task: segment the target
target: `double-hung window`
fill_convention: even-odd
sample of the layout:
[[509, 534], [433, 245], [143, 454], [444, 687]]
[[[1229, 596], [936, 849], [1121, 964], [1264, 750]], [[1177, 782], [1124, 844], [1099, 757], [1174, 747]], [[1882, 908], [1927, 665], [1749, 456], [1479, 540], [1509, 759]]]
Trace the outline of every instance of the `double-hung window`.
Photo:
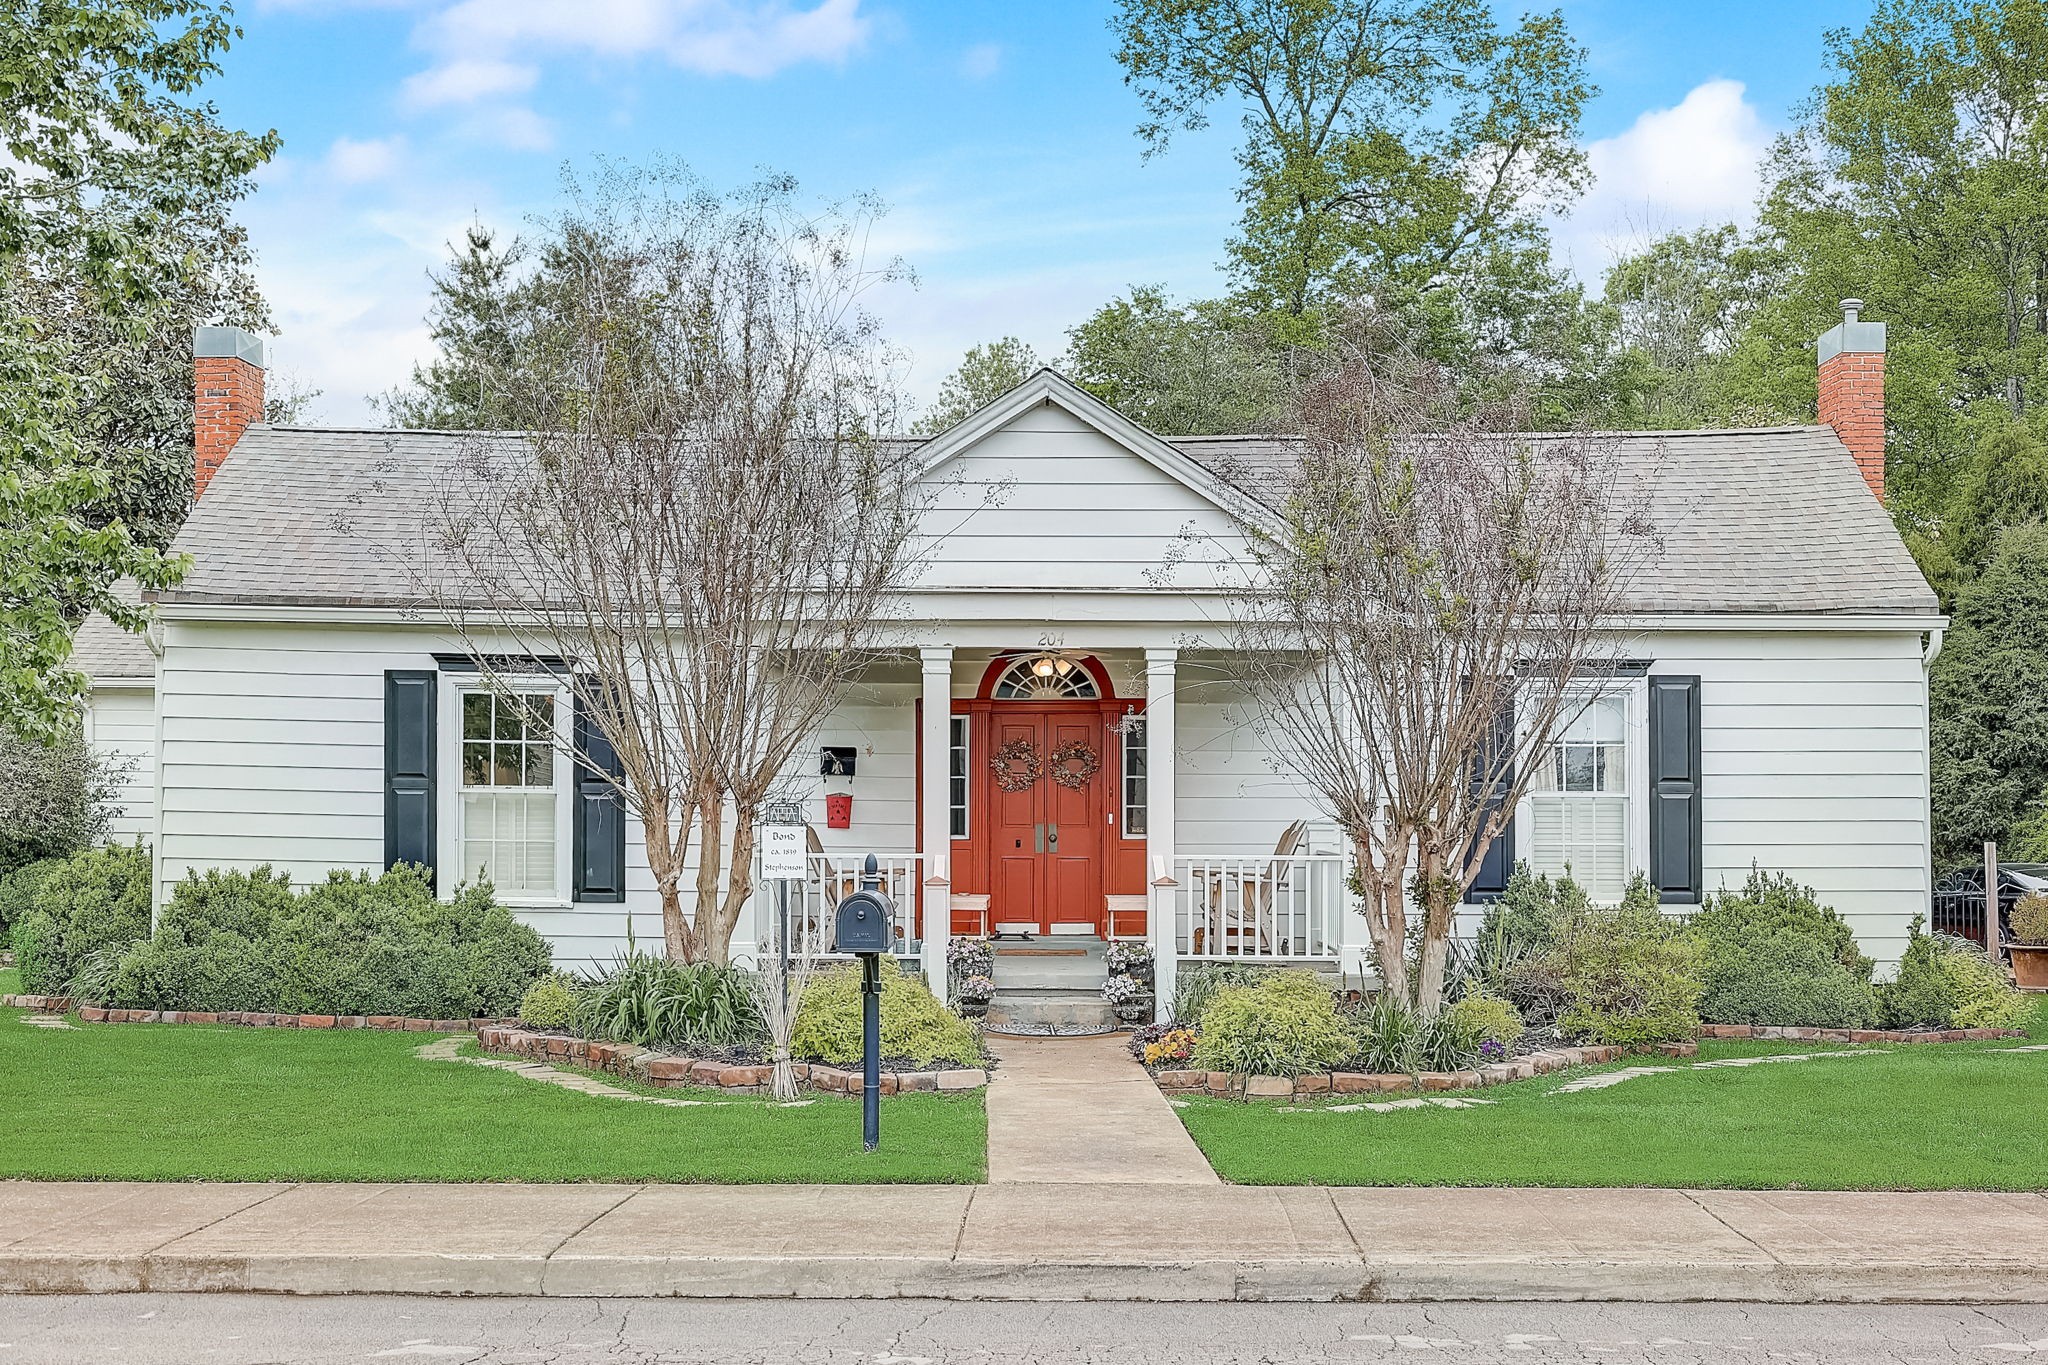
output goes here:
[[1626, 690], [1595, 696], [1570, 718], [1544, 754], [1537, 755], [1521, 824], [1526, 840], [1526, 858], [1535, 872], [1553, 876], [1569, 873], [1597, 903], [1618, 902], [1638, 861], [1632, 775], [1637, 765], [1639, 745], [1631, 743], [1633, 691]]
[[569, 764], [558, 750], [563, 746], [566, 700], [554, 684], [511, 684], [503, 692], [481, 686], [457, 688], [457, 780], [453, 812], [452, 846], [460, 852], [459, 880], [489, 879], [502, 900], [525, 903], [566, 903], [570, 851], [569, 805], [564, 788]]

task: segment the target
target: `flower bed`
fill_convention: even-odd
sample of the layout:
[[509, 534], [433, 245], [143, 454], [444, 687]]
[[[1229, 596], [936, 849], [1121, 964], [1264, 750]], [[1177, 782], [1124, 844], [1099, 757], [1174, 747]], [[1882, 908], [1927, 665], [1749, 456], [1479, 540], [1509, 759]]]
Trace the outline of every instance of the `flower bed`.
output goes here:
[[[1229, 1072], [1161, 1069], [1152, 1074], [1160, 1089], [1169, 1093], [1203, 1093], [1220, 1097], [1311, 1099], [1327, 1095], [1471, 1089], [1523, 1080], [1576, 1066], [1599, 1064], [1619, 1059], [1626, 1049], [1607, 1045], [1557, 1048], [1519, 1056], [1513, 1060], [1466, 1071], [1405, 1073], [1318, 1072], [1291, 1078], [1282, 1076], [1250, 1076]], [[1664, 1043], [1655, 1049], [1660, 1055], [1680, 1057], [1697, 1055], [1696, 1043]]]
[[[594, 1042], [565, 1035], [533, 1032], [515, 1027], [487, 1026], [479, 1031], [479, 1046], [492, 1054], [545, 1062], [568, 1062], [660, 1088], [710, 1087], [766, 1094], [772, 1077], [772, 1064], [759, 1061], [734, 1061], [728, 1057], [692, 1057], [621, 1043]], [[880, 1088], [884, 1095], [922, 1091], [958, 1091], [982, 1088], [988, 1081], [985, 1067], [945, 1067], [914, 1070], [884, 1070]], [[798, 1081], [823, 1092], [856, 1095], [862, 1091], [862, 1072], [820, 1063], [797, 1062], [794, 1067]]]

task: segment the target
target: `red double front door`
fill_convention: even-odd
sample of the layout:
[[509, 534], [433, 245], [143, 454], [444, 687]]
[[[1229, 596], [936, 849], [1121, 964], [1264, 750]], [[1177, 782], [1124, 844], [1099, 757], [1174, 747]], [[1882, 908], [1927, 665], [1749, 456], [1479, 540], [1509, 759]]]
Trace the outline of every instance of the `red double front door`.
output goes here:
[[[979, 784], [987, 809], [988, 873], [992, 920], [1001, 925], [1034, 925], [1039, 933], [1098, 932], [1104, 906], [1104, 848], [1110, 828], [1114, 754], [1104, 755], [1106, 735], [1100, 706], [1088, 703], [1035, 709], [1013, 703], [988, 713], [989, 753], [1026, 743], [1046, 764], [1036, 781], [1009, 791], [984, 763]], [[1094, 754], [1098, 768], [1083, 781], [1079, 779], [1080, 761], [1054, 762], [1061, 750]]]

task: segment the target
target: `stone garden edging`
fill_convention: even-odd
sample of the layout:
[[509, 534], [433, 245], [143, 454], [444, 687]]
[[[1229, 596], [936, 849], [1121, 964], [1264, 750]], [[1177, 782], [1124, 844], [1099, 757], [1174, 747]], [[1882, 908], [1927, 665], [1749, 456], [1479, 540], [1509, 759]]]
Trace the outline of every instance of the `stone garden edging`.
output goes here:
[[[1251, 1076], [1236, 1073], [1165, 1069], [1152, 1073], [1160, 1089], [1166, 1093], [1297, 1100], [1343, 1094], [1465, 1090], [1518, 1081], [1576, 1066], [1602, 1064], [1620, 1059], [1631, 1050], [1618, 1046], [1600, 1045], [1549, 1049], [1477, 1069], [1454, 1072], [1387, 1073], [1316, 1073], [1294, 1078]], [[1908, 1044], [1990, 1041], [2026, 1037], [2024, 1030], [1988, 1028], [1911, 1031], [1739, 1025], [1702, 1025], [1700, 1037], [1718, 1040], [1793, 1041], [1850, 1044], [1877, 1043]], [[1697, 1056], [1697, 1042], [1657, 1044], [1655, 1053], [1669, 1057]]]
[[[660, 1088], [705, 1087], [757, 1093], [767, 1093], [774, 1069], [770, 1064], [738, 1064], [712, 1059], [697, 1059], [623, 1043], [604, 1043], [490, 1024], [478, 1030], [479, 1045], [487, 1052], [535, 1061], [574, 1063]], [[983, 1088], [988, 1080], [986, 1068], [962, 1068], [942, 1071], [882, 1072], [880, 1093], [953, 1092]], [[828, 1093], [859, 1095], [863, 1082], [862, 1073], [820, 1063], [794, 1063], [797, 1081]]]
[[[1314, 1073], [1292, 1078], [1256, 1076], [1225, 1072], [1162, 1069], [1153, 1075], [1160, 1089], [1168, 1093], [1202, 1093], [1220, 1097], [1303, 1099], [1348, 1094], [1465, 1090], [1519, 1081], [1577, 1066], [1599, 1064], [1619, 1059], [1629, 1050], [1618, 1046], [1601, 1045], [1549, 1049], [1476, 1069], [1453, 1072], [1388, 1073]], [[1697, 1055], [1697, 1043], [1683, 1042], [1657, 1045], [1657, 1053], [1677, 1057]]]
[[1899, 1030], [1833, 1029], [1810, 1027], [1707, 1024], [1700, 1027], [1701, 1038], [1722, 1040], [1791, 1041], [1856, 1044], [1865, 1043], [1920, 1044], [1999, 1040], [2027, 1036], [2023, 1030], [1990, 1028], [1903, 1031]]
[[428, 1019], [399, 1016], [346, 1016], [243, 1011], [214, 1012], [124, 1009], [111, 1009], [82, 1004], [65, 997], [26, 995], [0, 996], [0, 1007], [28, 1009], [57, 1014], [76, 1012], [82, 1021], [90, 1023], [190, 1024], [309, 1029], [366, 1029], [413, 1032], [473, 1033], [510, 1022], [496, 1018]]

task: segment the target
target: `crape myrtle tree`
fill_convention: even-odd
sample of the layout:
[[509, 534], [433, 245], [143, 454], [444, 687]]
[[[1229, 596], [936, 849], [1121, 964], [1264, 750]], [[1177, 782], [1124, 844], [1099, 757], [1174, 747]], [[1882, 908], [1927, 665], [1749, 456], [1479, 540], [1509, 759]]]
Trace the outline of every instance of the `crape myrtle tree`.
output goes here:
[[1383, 982], [1423, 1011], [1434, 1012], [1442, 996], [1455, 910], [1557, 737], [1610, 682], [1627, 641], [1618, 628], [1630, 574], [1654, 545], [1635, 480], [1619, 473], [1610, 443], [1570, 434], [1516, 435], [1521, 413], [1511, 408], [1472, 415], [1441, 370], [1372, 336], [1370, 325], [1353, 324], [1334, 347], [1330, 366], [1304, 383], [1296, 402], [1297, 455], [1275, 496], [1278, 518], [1246, 517], [1256, 570], [1232, 608], [1244, 678], [1276, 758], [1320, 798], [1353, 847], [1359, 898]]
[[[570, 179], [567, 208], [537, 243], [537, 277], [507, 292], [502, 324], [510, 361], [481, 376], [492, 405], [528, 436], [474, 436], [438, 494], [420, 559], [427, 586], [493, 686], [508, 693], [512, 657], [553, 656], [566, 661], [576, 704], [618, 755], [622, 801], [642, 831], [671, 958], [723, 963], [753, 885], [754, 829], [762, 809], [848, 680], [878, 648], [887, 598], [910, 573], [916, 472], [906, 445], [881, 439], [898, 416], [893, 357], [860, 302], [865, 291], [901, 273], [862, 254], [878, 206], [862, 201], [810, 212], [791, 181], [775, 177], [720, 195], [680, 167], [603, 166], [587, 184]], [[697, 862], [691, 909], [682, 890], [694, 837]]]

